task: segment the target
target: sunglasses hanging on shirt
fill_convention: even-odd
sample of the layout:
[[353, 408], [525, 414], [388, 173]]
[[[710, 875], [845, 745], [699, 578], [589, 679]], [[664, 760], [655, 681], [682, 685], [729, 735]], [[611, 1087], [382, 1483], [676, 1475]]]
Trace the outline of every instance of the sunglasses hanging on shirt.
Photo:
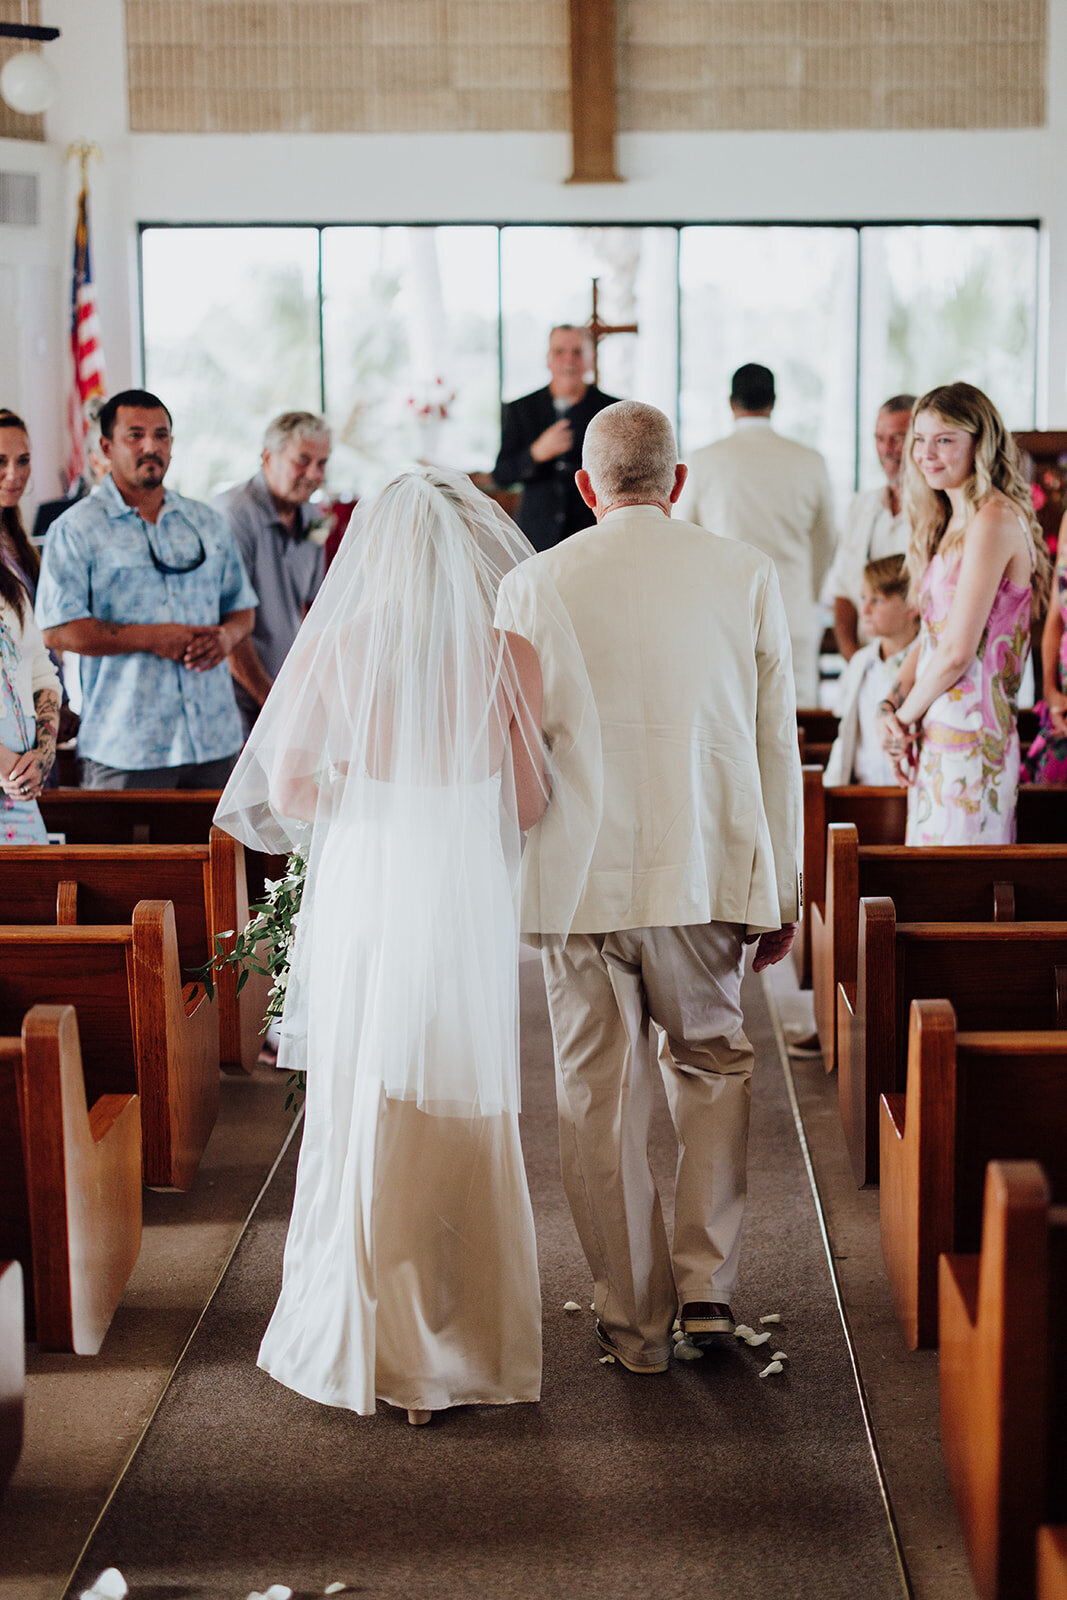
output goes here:
[[187, 518], [182, 517], [196, 537], [199, 549], [197, 555], [190, 563], [183, 565], [173, 565], [162, 560], [153, 546], [147, 523], [144, 518], [139, 517], [145, 536], [151, 560], [157, 571], [163, 575], [174, 576], [186, 575], [198, 569], [206, 561], [207, 553], [199, 532]]

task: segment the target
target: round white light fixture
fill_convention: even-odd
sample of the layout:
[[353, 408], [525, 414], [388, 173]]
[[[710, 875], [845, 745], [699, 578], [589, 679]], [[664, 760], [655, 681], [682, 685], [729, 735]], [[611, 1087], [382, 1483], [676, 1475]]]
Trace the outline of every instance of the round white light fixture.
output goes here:
[[40, 113], [52, 105], [59, 92], [59, 79], [54, 69], [40, 53], [27, 51], [11, 57], [0, 71], [0, 96], [14, 111], [28, 115]]

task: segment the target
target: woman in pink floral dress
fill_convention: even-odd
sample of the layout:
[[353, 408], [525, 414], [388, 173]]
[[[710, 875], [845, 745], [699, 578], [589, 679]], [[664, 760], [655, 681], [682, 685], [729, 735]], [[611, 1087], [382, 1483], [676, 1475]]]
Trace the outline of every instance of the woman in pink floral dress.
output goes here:
[[1050, 603], [1042, 636], [1042, 660], [1045, 695], [1037, 708], [1040, 718], [1040, 731], [1024, 757], [1024, 781], [1036, 784], [1067, 784], [1067, 513], [1060, 523], [1054, 593]]
[[1012, 440], [990, 400], [970, 384], [956, 383], [932, 390], [915, 403], [906, 451], [904, 502], [911, 526], [908, 560], [921, 617], [920, 635], [882, 709], [883, 743], [894, 761], [900, 782], [909, 786], [906, 842], [914, 846], [1013, 843], [1020, 756], [1017, 723], [1017, 693], [1029, 649], [1033, 597], [1047, 586], [1048, 558]]

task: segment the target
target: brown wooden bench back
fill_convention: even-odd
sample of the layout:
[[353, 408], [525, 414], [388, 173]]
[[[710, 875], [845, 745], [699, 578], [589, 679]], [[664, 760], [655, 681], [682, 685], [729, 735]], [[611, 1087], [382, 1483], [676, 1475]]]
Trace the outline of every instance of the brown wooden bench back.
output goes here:
[[896, 928], [895, 1002], [897, 1089], [905, 1082], [909, 1011], [912, 999], [947, 999], [954, 1006], [960, 1031], [1064, 1028], [1067, 1024], [1064, 1008], [1063, 975], [1067, 975], [1067, 923], [899, 923]]
[[956, 1037], [956, 1098], [954, 1248], [966, 1252], [979, 1250], [986, 1166], [993, 1159], [1033, 1159], [1043, 1164], [1054, 1197], [1067, 1201], [1067, 1033], [1057, 1046], [1047, 1035], [1024, 1029], [1017, 1032], [961, 1032]]
[[[901, 788], [849, 785], [826, 789], [823, 785], [821, 767], [804, 766], [805, 894], [822, 905], [825, 882], [827, 825], [834, 822], [855, 824], [861, 845], [903, 845], [906, 827], [907, 793]], [[1067, 786], [1020, 787], [1017, 810], [1017, 839], [1019, 843], [1067, 843]]]
[[1060, 845], [1029, 845], [957, 848], [859, 845], [858, 876], [859, 896], [887, 896], [894, 901], [898, 921], [1033, 921], [1067, 919], [1067, 843]]
[[115, 925], [131, 921], [135, 904], [144, 899], [167, 899], [173, 903], [181, 959], [185, 968], [202, 965], [209, 958], [207, 913], [211, 894], [209, 848], [205, 845], [88, 846], [84, 845], [11, 847], [0, 853], [0, 925], [44, 925], [62, 920], [57, 914], [57, 899], [60, 883], [76, 885], [75, 918], [80, 925]]
[[[74, 789], [45, 790], [39, 801], [48, 831], [63, 834], [68, 844], [86, 845], [205, 844], [208, 840], [221, 791], [208, 790], [148, 790], [102, 791]], [[248, 898], [251, 903], [262, 895], [265, 879], [281, 877], [286, 858], [245, 850], [244, 855]]]
[[0, 926], [0, 1035], [19, 1034], [24, 1014], [36, 1003], [71, 1004], [77, 1013], [88, 1102], [107, 1092], [136, 1092], [138, 1087], [135, 1062], [130, 969], [133, 952], [133, 928], [129, 923], [120, 926], [55, 928]]
[[109, 791], [73, 789], [44, 790], [39, 803], [48, 831], [63, 833], [70, 844], [169, 844], [206, 843], [221, 791], [207, 790], [143, 790]]

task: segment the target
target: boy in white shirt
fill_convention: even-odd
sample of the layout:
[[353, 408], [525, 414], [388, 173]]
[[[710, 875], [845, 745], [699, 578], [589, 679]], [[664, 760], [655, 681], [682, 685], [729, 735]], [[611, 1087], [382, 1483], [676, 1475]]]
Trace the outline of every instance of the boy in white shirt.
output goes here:
[[832, 748], [822, 782], [828, 787], [848, 784], [889, 785], [895, 782], [891, 764], [880, 743], [877, 724], [877, 706], [888, 695], [918, 631], [918, 612], [907, 600], [909, 582], [903, 555], [892, 555], [869, 562], [864, 568], [860, 612], [863, 627], [871, 642], [857, 651], [850, 659], [840, 680], [838, 699], [839, 732]]

